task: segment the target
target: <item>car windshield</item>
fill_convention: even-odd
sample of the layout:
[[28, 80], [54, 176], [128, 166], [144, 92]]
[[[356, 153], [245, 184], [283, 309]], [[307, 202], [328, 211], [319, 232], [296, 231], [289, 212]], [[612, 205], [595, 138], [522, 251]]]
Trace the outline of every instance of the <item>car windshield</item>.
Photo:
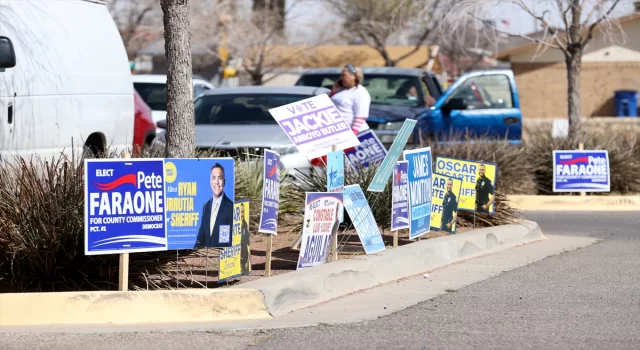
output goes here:
[[231, 125], [246, 124], [275, 124], [277, 123], [271, 115], [268, 110], [277, 107], [311, 97], [310, 95], [285, 94], [271, 93], [262, 93], [258, 94], [208, 95], [202, 96], [195, 101], [195, 124], [214, 124], [218, 125], [223, 124]]
[[146, 104], [153, 110], [158, 111], [166, 111], [167, 102], [166, 95], [166, 84], [160, 83], [134, 83], [134, 87], [137, 91]]
[[[375, 74], [365, 74], [364, 85], [371, 96], [371, 103], [383, 105], [398, 105], [414, 107], [420, 107], [421, 101], [417, 98], [419, 91], [420, 81], [417, 76], [405, 75]], [[339, 74], [308, 74], [301, 77], [295, 85], [304, 86], [325, 87], [331, 89], [336, 79], [339, 79]]]

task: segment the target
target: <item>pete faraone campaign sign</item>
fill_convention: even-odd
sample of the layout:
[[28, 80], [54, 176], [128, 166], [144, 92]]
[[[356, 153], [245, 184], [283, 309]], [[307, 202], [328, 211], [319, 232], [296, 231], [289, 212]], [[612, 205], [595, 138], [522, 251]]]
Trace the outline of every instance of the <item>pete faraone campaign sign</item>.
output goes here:
[[404, 151], [404, 157], [408, 164], [409, 211], [409, 220], [410, 224], [409, 231], [409, 239], [414, 239], [427, 233], [430, 232], [432, 194], [432, 157], [430, 147]]
[[409, 221], [408, 182], [408, 161], [398, 161], [395, 166], [393, 176], [392, 199], [392, 206], [391, 229], [393, 231], [409, 228]]
[[456, 234], [458, 205], [462, 183], [460, 179], [438, 174], [433, 174], [433, 190], [431, 216], [431, 228]]
[[331, 100], [326, 94], [323, 94], [268, 110], [299, 151], [309, 159], [325, 156], [328, 152], [332, 151], [332, 145], [337, 150], [342, 150], [359, 145], [360, 143], [350, 127], [341, 116]]
[[277, 231], [280, 187], [280, 155], [276, 152], [265, 148], [263, 170], [263, 190], [262, 207], [258, 231], [264, 233], [276, 235]]
[[368, 202], [362, 190], [358, 184], [345, 186], [344, 191], [344, 205], [348, 214], [351, 219], [363, 246], [366, 254], [370, 254], [385, 250], [385, 245], [375, 219]]
[[306, 268], [323, 264], [328, 262], [332, 237], [338, 233], [340, 223], [339, 218], [339, 214], [343, 209], [343, 193], [339, 192], [306, 192], [306, 202], [303, 225], [303, 234], [301, 243], [299, 256], [296, 269]]
[[496, 183], [497, 165], [492, 163], [470, 161], [459, 159], [438, 156], [436, 159], [435, 173], [460, 179], [462, 182], [462, 188], [460, 193], [458, 206], [459, 210], [491, 214], [495, 214], [495, 206], [494, 199]]
[[250, 251], [250, 232], [249, 228], [250, 208], [250, 203], [248, 199], [244, 199], [234, 202], [233, 223], [233, 231], [232, 246], [227, 248], [223, 248], [219, 257], [219, 272], [218, 283], [223, 283], [241, 276], [250, 274], [251, 270]]
[[608, 152], [607, 150], [555, 150], [553, 153], [553, 167], [554, 171], [553, 182], [553, 192], [610, 192], [610, 174]]
[[231, 229], [233, 222], [234, 178], [234, 163], [232, 158], [168, 159], [85, 159], [85, 255], [126, 253], [207, 247], [231, 247]]
[[367, 130], [356, 135], [360, 141], [360, 145], [345, 151], [345, 154], [349, 162], [354, 170], [365, 169], [371, 166], [378, 166], [384, 159], [388, 152], [373, 130]]

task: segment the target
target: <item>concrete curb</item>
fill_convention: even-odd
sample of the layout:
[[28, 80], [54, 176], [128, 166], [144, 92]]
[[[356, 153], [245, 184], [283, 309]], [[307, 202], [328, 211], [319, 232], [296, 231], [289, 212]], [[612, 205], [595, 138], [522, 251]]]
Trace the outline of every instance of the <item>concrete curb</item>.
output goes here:
[[395, 249], [389, 249], [377, 254], [356, 257], [247, 283], [241, 285], [242, 288], [259, 289], [264, 295], [265, 301], [271, 315], [277, 317], [290, 312], [317, 304], [361, 290], [371, 288], [377, 285], [412, 276], [463, 260], [507, 249], [515, 246], [545, 239], [537, 223], [530, 221], [522, 221], [522, 223], [481, 229], [461, 234], [414, 242]]
[[509, 195], [507, 196], [511, 206], [518, 210], [543, 211], [554, 211], [558, 210], [567, 211], [640, 211], [640, 196], [549, 196], [527, 195]]
[[172, 322], [200, 322], [242, 320], [271, 318], [266, 307], [263, 295], [260, 291], [243, 288], [233, 289], [158, 291], [96, 292], [30, 293], [14, 293], [0, 294], [0, 326], [22, 326], [76, 324], [152, 324]]

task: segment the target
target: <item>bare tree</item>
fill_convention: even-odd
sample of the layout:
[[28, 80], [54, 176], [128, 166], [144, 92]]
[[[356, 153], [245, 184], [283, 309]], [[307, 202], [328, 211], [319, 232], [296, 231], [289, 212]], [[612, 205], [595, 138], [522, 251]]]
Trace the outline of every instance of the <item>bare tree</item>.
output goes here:
[[[314, 47], [318, 45], [321, 41], [304, 32], [294, 33], [289, 40], [283, 29], [283, 22], [292, 19], [291, 10], [305, 1], [297, 0], [291, 2], [283, 11], [281, 7], [257, 6], [248, 14], [239, 11], [234, 0], [221, 0], [217, 6], [217, 24], [209, 26], [206, 30], [202, 30], [196, 35], [217, 38], [218, 45], [225, 49], [211, 52], [218, 55], [222, 52], [227, 52], [229, 56], [229, 61], [238, 61], [240, 70], [249, 76], [252, 85], [262, 85], [277, 77], [276, 69], [302, 60], [310, 51]], [[311, 25], [301, 29], [311, 30]], [[327, 37], [321, 40], [327, 41]]]
[[160, 7], [157, 0], [108, 0], [107, 5], [112, 16], [121, 34], [129, 59], [133, 59], [137, 51], [160, 37], [162, 33], [162, 24], [158, 19], [160, 16]]
[[478, 64], [493, 53], [493, 42], [491, 39], [491, 33], [484, 33], [486, 30], [475, 25], [475, 20], [471, 18], [465, 18], [466, 22], [457, 25], [459, 30], [451, 30], [446, 26], [446, 22], [439, 27], [435, 36], [435, 43], [439, 45], [441, 55], [446, 57], [450, 65], [448, 73], [455, 77], [462, 73], [472, 69]]
[[193, 155], [195, 136], [194, 106], [193, 101], [191, 44], [189, 0], [161, 0], [161, 6], [163, 13], [165, 48], [165, 53], [167, 64], [167, 125], [165, 158], [185, 158]]
[[[384, 61], [386, 66], [395, 66], [400, 62], [414, 54], [425, 44], [439, 25], [441, 19], [450, 8], [454, 1], [442, 0], [324, 0], [333, 11], [343, 20], [344, 34], [354, 36], [374, 49], [380, 54]], [[391, 58], [387, 48], [389, 40], [396, 36], [402, 31], [412, 29], [418, 32], [413, 49], [397, 58]]]
[[[542, 33], [536, 36], [522, 35], [516, 35], [504, 32], [492, 26], [493, 31], [504, 35], [520, 37], [528, 41], [538, 43], [538, 53], [548, 49], [560, 50], [564, 55], [567, 72], [569, 136], [574, 137], [579, 133], [581, 112], [580, 91], [580, 77], [582, 58], [585, 50], [594, 37], [594, 32], [597, 28], [606, 40], [615, 40], [614, 30], [618, 25], [617, 21], [610, 16], [612, 12], [620, 2], [620, 0], [553, 0], [554, 11], [545, 10], [541, 13], [537, 12], [523, 0], [461, 0], [449, 21], [460, 22], [460, 16], [470, 16], [478, 20], [482, 20], [488, 8], [501, 3], [513, 3], [524, 11], [542, 27]], [[552, 17], [559, 18], [562, 23], [560, 26], [553, 26]]]

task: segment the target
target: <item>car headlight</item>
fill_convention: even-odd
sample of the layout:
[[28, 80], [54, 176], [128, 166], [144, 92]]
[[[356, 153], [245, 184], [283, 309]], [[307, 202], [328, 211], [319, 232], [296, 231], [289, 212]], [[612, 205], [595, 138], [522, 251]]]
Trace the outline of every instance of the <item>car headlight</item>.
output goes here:
[[298, 153], [298, 150], [295, 145], [291, 144], [291, 145], [279, 147], [274, 147], [273, 150], [279, 153], [280, 156], [282, 156], [290, 154]]
[[379, 129], [388, 130], [398, 130], [402, 128], [403, 122], [388, 122], [384, 124], [380, 124]]

